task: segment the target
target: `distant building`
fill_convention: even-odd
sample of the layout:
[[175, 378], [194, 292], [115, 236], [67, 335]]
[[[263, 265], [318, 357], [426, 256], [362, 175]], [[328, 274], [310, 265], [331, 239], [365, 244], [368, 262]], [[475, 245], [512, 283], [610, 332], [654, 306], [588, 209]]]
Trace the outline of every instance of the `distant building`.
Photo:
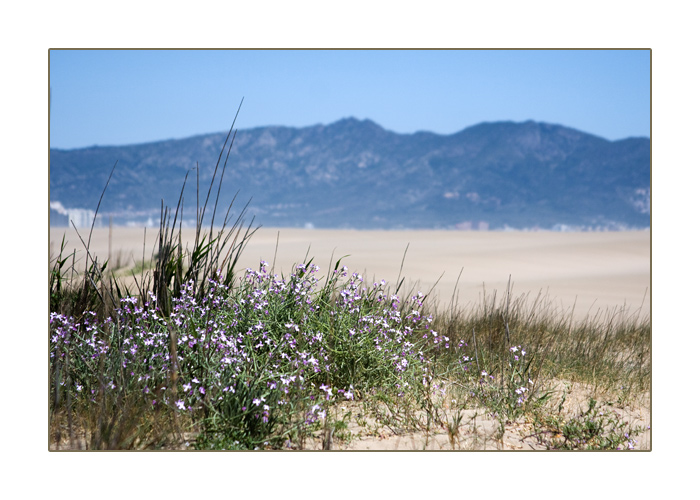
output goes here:
[[472, 230], [472, 222], [470, 221], [464, 221], [455, 225], [456, 229], [459, 230], [464, 230], [468, 231]]
[[480, 221], [478, 224], [478, 230], [481, 231], [488, 231], [489, 227], [489, 223], [484, 221]]
[[50, 225], [60, 227], [65, 226], [69, 227], [73, 225], [77, 228], [91, 227], [94, 219], [95, 223], [95, 227], [102, 227], [102, 214], [96, 216], [94, 211], [86, 209], [70, 208], [66, 208], [58, 201], [50, 203]]

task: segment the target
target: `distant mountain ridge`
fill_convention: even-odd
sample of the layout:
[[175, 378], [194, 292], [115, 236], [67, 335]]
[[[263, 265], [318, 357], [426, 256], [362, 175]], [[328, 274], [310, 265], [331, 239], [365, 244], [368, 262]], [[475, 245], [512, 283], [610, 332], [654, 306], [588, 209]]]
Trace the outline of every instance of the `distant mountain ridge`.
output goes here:
[[[236, 134], [222, 186], [219, 210], [224, 212], [235, 193], [240, 192], [234, 211], [251, 198], [248, 214], [266, 226], [400, 229], [405, 228], [555, 228], [608, 229], [647, 228], [650, 224], [650, 139], [638, 138], [611, 141], [559, 125], [531, 121], [482, 123], [447, 136], [426, 132], [396, 134], [369, 120], [346, 118], [331, 124], [299, 128], [275, 126], [239, 130]], [[142, 225], [159, 218], [162, 197], [166, 205], [175, 208], [186, 172], [190, 171], [185, 197], [185, 219], [194, 220], [196, 201], [194, 167], [199, 164], [200, 200], [202, 204], [227, 133], [217, 133], [127, 146], [96, 147], [68, 150], [50, 149], [50, 200], [56, 206], [94, 210], [113, 164], [119, 162], [100, 207], [102, 218], [110, 214], [116, 223]], [[52, 224], [63, 222], [59, 212], [52, 212]]]

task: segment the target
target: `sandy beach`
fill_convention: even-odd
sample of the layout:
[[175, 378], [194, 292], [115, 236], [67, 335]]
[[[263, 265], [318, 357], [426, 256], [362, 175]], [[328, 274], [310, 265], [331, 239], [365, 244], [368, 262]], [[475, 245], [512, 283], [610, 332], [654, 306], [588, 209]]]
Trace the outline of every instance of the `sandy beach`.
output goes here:
[[[321, 267], [324, 275], [330, 264], [341, 258], [350, 271], [359, 271], [369, 282], [383, 280], [395, 284], [405, 252], [405, 259], [401, 276], [425, 294], [435, 285], [433, 294], [442, 306], [449, 304], [456, 284], [459, 305], [467, 308], [481, 301], [485, 291], [488, 296], [495, 292], [500, 298], [511, 281], [513, 297], [527, 294], [532, 301], [540, 293], [545, 294], [553, 307], [572, 312], [577, 320], [600, 311], [624, 307], [634, 311], [641, 309], [643, 315], [650, 313], [650, 235], [649, 231], [566, 233], [544, 232], [412, 231], [311, 230], [286, 228], [261, 228], [253, 236], [243, 254], [239, 269], [257, 268], [260, 260], [273, 264], [275, 273], [288, 274], [294, 264], [302, 262], [307, 254]], [[126, 266], [142, 259], [145, 234], [145, 255], [147, 260], [154, 248], [158, 229], [114, 227], [112, 235], [111, 249], [112, 261], [119, 257]], [[50, 228], [50, 255], [57, 256], [64, 233], [67, 241], [64, 255], [76, 249], [78, 258], [85, 258], [84, 247], [73, 228]], [[109, 256], [109, 228], [97, 228], [92, 235], [89, 249], [103, 260]], [[190, 242], [194, 240], [194, 229], [183, 229], [183, 238]], [[90, 229], [80, 229], [80, 234], [86, 243]]]

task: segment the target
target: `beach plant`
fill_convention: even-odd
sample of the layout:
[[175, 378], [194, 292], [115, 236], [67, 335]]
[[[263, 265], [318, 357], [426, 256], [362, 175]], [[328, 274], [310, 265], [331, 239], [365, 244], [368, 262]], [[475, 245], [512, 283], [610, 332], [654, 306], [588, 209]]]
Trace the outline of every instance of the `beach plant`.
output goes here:
[[538, 418], [535, 423], [535, 435], [540, 443], [546, 445], [547, 449], [582, 450], [634, 450], [639, 442], [635, 438], [649, 428], [639, 425], [632, 425], [616, 412], [602, 406], [594, 399], [590, 397], [587, 409], [569, 418], [565, 417], [558, 413], [545, 415], [542, 419]]
[[55, 313], [51, 317], [51, 352], [53, 384], [73, 399], [75, 406], [97, 411], [105, 393], [122, 394], [121, 404], [126, 404], [126, 395], [139, 394], [155, 409], [169, 408], [199, 433], [198, 447], [280, 447], [292, 434], [317, 430], [325, 420], [331, 403], [351, 400], [380, 391], [385, 400], [418, 399], [429, 375], [431, 360], [444, 343], [430, 327], [430, 319], [420, 315], [420, 296], [411, 297], [411, 312], [402, 315], [399, 297], [384, 294], [381, 282], [368, 289], [358, 273], [347, 276], [347, 268], [338, 264], [324, 286], [319, 288], [319, 267], [309, 263], [295, 267], [288, 279], [267, 272], [268, 263], [262, 261], [258, 270], [248, 269], [233, 288], [216, 279], [210, 279], [204, 297], [198, 298], [193, 281], [183, 284], [169, 315], [163, 315], [155, 295], [141, 306], [135, 297], [123, 298], [114, 319], [98, 320], [95, 313], [86, 313], [81, 321]]

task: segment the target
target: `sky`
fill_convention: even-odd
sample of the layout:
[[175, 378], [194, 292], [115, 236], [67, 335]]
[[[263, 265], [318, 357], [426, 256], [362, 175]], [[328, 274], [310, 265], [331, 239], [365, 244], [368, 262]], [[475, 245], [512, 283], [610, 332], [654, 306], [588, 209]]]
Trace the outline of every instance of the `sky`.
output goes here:
[[484, 121], [538, 121], [564, 125], [611, 140], [650, 135], [650, 52], [646, 50], [50, 50], [50, 147], [65, 149], [102, 145], [121, 145], [189, 137], [195, 135], [228, 130], [242, 99], [243, 105], [235, 127], [241, 129], [272, 125], [300, 127], [331, 123], [346, 117], [371, 120], [396, 133], [412, 133], [420, 130], [449, 135]]

